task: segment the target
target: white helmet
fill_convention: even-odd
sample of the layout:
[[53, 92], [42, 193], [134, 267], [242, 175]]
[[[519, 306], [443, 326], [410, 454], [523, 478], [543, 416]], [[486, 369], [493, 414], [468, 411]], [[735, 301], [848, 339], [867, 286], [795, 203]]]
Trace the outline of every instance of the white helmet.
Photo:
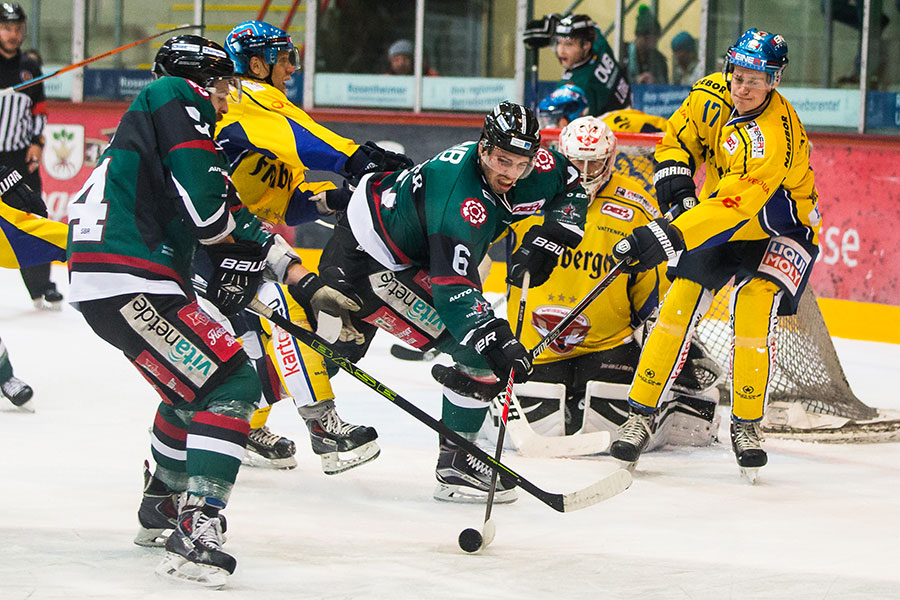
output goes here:
[[[608, 182], [611, 176], [615, 161], [617, 139], [607, 124], [597, 117], [586, 116], [575, 119], [563, 128], [559, 136], [559, 150], [581, 170], [581, 181], [591, 202], [597, 190]], [[589, 165], [589, 160], [598, 162]]]

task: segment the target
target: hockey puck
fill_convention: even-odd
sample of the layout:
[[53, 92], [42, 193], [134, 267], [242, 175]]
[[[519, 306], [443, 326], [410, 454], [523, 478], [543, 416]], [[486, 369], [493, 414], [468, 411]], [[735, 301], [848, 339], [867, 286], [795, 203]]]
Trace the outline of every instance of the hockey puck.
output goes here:
[[461, 549], [468, 553], [472, 553], [476, 552], [481, 548], [483, 541], [481, 533], [473, 528], [467, 528], [459, 534], [458, 542]]

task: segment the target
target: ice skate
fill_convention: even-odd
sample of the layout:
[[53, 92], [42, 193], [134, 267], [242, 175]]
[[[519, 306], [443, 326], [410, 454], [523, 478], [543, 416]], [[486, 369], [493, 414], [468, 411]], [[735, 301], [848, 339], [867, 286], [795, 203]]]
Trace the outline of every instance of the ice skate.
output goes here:
[[169, 489], [165, 484], [150, 473], [149, 463], [144, 461], [144, 487], [142, 501], [138, 512], [139, 530], [134, 540], [135, 544], [148, 547], [164, 547], [167, 538], [177, 524], [177, 518], [179, 509], [184, 500], [184, 495]]
[[32, 300], [36, 309], [40, 310], [61, 311], [63, 303], [64, 297], [57, 289], [55, 283], [50, 283], [50, 286], [45, 290], [43, 294]]
[[[492, 471], [491, 467], [442, 436], [440, 440], [439, 456], [435, 474], [437, 481], [433, 496], [436, 500], [464, 503], [486, 503], [490, 485]], [[510, 503], [517, 499], [517, 490], [507, 485], [502, 477], [498, 479], [493, 502], [497, 504]]]
[[732, 419], [730, 430], [733, 450], [742, 476], [748, 483], [755, 484], [759, 469], [767, 464], [767, 454], [761, 447], [762, 438], [759, 423], [755, 422], [740, 421]]
[[648, 446], [652, 430], [651, 415], [645, 415], [638, 412], [632, 411], [625, 422], [618, 429], [618, 439], [610, 445], [610, 455], [620, 461], [623, 467], [632, 473], [642, 452]]
[[236, 567], [236, 559], [221, 549], [224, 540], [222, 526], [217, 508], [210, 506], [195, 496], [190, 496], [178, 516], [177, 525], [165, 543], [167, 555], [156, 569], [156, 573], [164, 577], [208, 587], [219, 588], [225, 584], [228, 575], [232, 574]]
[[14, 405], [20, 409], [27, 412], [34, 412], [34, 408], [31, 402], [33, 395], [33, 389], [27, 384], [18, 378], [13, 376], [6, 381], [0, 384], [0, 390], [5, 397]]
[[[380, 454], [380, 448], [375, 442], [378, 434], [374, 428], [367, 426], [353, 425], [342, 421], [336, 412], [333, 400], [324, 400], [310, 405], [299, 407], [298, 411], [309, 429], [311, 445], [314, 453], [321, 457], [323, 471], [327, 474], [337, 474], [373, 460]], [[341, 457], [339, 453], [352, 453], [352, 457]]]
[[241, 463], [253, 467], [271, 468], [287, 470], [295, 468], [297, 464], [294, 454], [296, 450], [294, 442], [287, 438], [274, 433], [265, 425], [259, 428], [251, 429], [249, 433], [245, 455]]

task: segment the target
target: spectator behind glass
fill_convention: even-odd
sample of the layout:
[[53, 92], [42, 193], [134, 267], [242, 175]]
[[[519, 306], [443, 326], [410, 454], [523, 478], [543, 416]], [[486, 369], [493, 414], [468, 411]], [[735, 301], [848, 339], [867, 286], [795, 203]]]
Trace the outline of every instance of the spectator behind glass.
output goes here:
[[[388, 61], [389, 69], [386, 74], [391, 75], [414, 75], [414, 47], [412, 41], [405, 39], [400, 39], [391, 44], [388, 50]], [[430, 67], [426, 59], [423, 64], [423, 75], [428, 76], [435, 76], [439, 74]]]
[[697, 52], [697, 41], [686, 31], [682, 31], [671, 40], [671, 48], [673, 52], [672, 85], [691, 85], [704, 76], [702, 66], [699, 62]]
[[668, 83], [668, 69], [666, 60], [656, 47], [661, 31], [661, 27], [651, 9], [646, 5], [642, 4], [639, 8], [635, 30], [635, 41], [629, 44], [627, 54], [627, 71], [630, 81], [640, 84], [663, 84]]

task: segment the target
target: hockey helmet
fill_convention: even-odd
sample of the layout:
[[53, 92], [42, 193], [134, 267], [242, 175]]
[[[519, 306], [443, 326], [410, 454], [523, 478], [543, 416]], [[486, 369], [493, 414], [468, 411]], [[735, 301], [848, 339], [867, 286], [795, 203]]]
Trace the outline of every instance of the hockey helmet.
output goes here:
[[188, 79], [214, 93], [216, 81], [225, 80], [228, 84], [230, 92], [240, 94], [240, 84], [234, 76], [234, 66], [225, 50], [217, 43], [197, 35], [187, 34], [174, 37], [166, 41], [157, 53], [152, 68], [155, 78], [174, 76]]
[[503, 101], [486, 115], [481, 135], [481, 140], [483, 149], [499, 148], [512, 153], [533, 158], [539, 147], [541, 140], [538, 121], [533, 112], [524, 106], [508, 101]]
[[560, 19], [556, 25], [555, 34], [556, 38], [570, 38], [579, 39], [591, 43], [596, 39], [596, 35], [595, 22], [587, 15], [581, 14], [579, 15], [570, 15]]
[[559, 126], [560, 120], [565, 118], [568, 124], [588, 112], [589, 104], [585, 94], [581, 88], [572, 84], [565, 84], [555, 90], [538, 104], [538, 119], [542, 128]]
[[248, 74], [250, 58], [258, 55], [267, 65], [273, 65], [277, 63], [279, 51], [285, 50], [289, 51], [289, 62], [295, 68], [299, 67], [299, 51], [294, 45], [290, 36], [286, 31], [267, 23], [260, 21], [252, 20], [241, 23], [233, 28], [226, 37], [225, 46], [238, 74]]
[[559, 150], [581, 171], [581, 181], [590, 201], [594, 197], [596, 190], [607, 183], [611, 177], [616, 157], [617, 139], [608, 125], [600, 117], [586, 116], [574, 120], [562, 129], [559, 136]]
[[0, 4], [0, 22], [8, 23], [11, 22], [26, 22], [26, 15], [22, 7], [18, 3], [4, 2]]
[[724, 72], [727, 81], [736, 66], [758, 71], [765, 72], [769, 83], [773, 86], [780, 84], [783, 71], [788, 63], [788, 48], [786, 42], [782, 36], [751, 28], [741, 35], [736, 44], [729, 48], [725, 56]]

